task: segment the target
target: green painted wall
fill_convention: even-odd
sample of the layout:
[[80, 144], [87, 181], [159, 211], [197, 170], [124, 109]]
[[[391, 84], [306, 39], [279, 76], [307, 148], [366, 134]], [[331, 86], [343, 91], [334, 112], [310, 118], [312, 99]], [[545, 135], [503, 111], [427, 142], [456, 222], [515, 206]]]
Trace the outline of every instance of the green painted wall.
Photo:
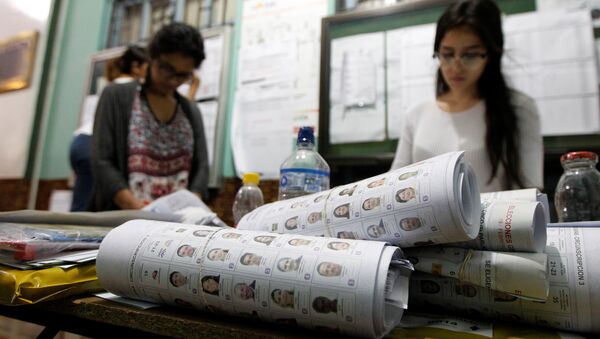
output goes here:
[[56, 41], [60, 44], [58, 54], [56, 82], [46, 86], [54, 86], [51, 93], [48, 128], [44, 144], [41, 169], [41, 179], [63, 179], [69, 177], [71, 171], [68, 158], [69, 146], [78, 123], [82, 97], [88, 68], [90, 54], [103, 48], [106, 39], [110, 18], [111, 0], [82, 1], [78, 0], [70, 0], [63, 3], [66, 7], [66, 12], [62, 39]]

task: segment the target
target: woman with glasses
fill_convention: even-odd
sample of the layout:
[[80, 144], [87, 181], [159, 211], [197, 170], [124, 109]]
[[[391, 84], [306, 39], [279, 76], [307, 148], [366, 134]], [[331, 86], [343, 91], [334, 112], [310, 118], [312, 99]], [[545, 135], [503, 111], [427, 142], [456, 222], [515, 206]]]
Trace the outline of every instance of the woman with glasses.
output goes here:
[[111, 86], [105, 89], [99, 101], [95, 121], [92, 145], [92, 167], [94, 178], [94, 191], [91, 210], [138, 209], [156, 198], [184, 188], [203, 196], [207, 194], [208, 168], [207, 149], [201, 115], [196, 106], [177, 93], [176, 88], [193, 78], [193, 72], [205, 58], [203, 41], [199, 32], [191, 26], [175, 22], [160, 29], [153, 38], [148, 47], [150, 62], [147, 77], [142, 86], [138, 82]]
[[439, 62], [436, 89], [436, 101], [420, 103], [405, 116], [400, 139], [392, 169], [400, 167], [451, 151], [465, 150], [465, 156], [470, 162], [478, 178], [480, 188], [482, 192], [505, 190], [516, 188], [543, 186], [543, 147], [538, 114], [533, 100], [522, 93], [509, 89], [501, 71], [501, 63], [504, 42], [499, 9], [492, 0], [462, 0], [452, 3], [438, 20], [434, 48], [434, 56]]

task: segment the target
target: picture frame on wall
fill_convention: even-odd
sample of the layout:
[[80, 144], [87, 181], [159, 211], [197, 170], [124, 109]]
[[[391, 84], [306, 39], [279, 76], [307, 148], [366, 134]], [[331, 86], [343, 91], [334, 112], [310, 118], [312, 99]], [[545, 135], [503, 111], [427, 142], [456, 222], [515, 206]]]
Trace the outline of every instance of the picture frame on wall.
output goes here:
[[0, 93], [14, 91], [26, 88], [30, 85], [34, 67], [37, 43], [40, 34], [36, 31], [25, 31], [9, 38], [0, 41], [0, 69]]

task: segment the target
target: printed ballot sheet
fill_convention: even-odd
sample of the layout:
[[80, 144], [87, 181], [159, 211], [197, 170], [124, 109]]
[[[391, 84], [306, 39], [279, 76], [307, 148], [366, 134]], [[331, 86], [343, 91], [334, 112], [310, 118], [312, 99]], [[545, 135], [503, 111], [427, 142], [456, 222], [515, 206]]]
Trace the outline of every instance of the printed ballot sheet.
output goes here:
[[414, 266], [415, 270], [436, 275], [453, 278], [463, 283], [471, 284], [512, 295], [520, 298], [537, 301], [545, 301], [548, 295], [547, 262], [547, 255], [543, 253], [515, 253], [483, 251], [451, 247], [433, 246], [406, 249], [405, 254]]
[[378, 242], [324, 238], [289, 234], [285, 235], [194, 225], [137, 220], [126, 223], [110, 232], [100, 246], [97, 261], [97, 274], [101, 285], [112, 293], [131, 298], [175, 305], [248, 318], [366, 337], [381, 337], [399, 323], [408, 300], [408, 281], [413, 265], [403, 259], [401, 249]]
[[421, 273], [412, 275], [410, 286], [410, 310], [445, 310], [475, 317], [485, 317], [503, 320], [523, 322], [573, 331], [600, 333], [600, 324], [596, 320], [598, 316], [596, 305], [600, 302], [600, 293], [597, 287], [597, 282], [600, 278], [598, 254], [600, 250], [600, 228], [591, 228], [562, 227], [558, 228], [548, 228], [548, 238], [546, 252], [548, 256], [547, 265], [549, 284], [549, 293], [545, 302], [528, 301], [508, 294], [481, 288], [471, 284], [461, 283], [457, 280]]
[[281, 233], [291, 233], [333, 237], [345, 239], [361, 239], [385, 241], [404, 247], [447, 243], [474, 239], [479, 229], [480, 201], [479, 191], [472, 168], [463, 158], [463, 152], [452, 152], [426, 160], [377, 176], [354, 183], [337, 187], [330, 190], [284, 201], [275, 202], [258, 208], [244, 216], [237, 225], [239, 229], [257, 230]]

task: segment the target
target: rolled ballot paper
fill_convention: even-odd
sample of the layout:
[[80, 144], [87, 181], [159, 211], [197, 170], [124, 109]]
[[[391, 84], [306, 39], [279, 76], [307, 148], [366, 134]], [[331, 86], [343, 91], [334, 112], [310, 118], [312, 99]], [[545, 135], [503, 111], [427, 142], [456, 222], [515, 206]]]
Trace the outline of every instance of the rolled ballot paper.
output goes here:
[[508, 253], [502, 252], [480, 251], [469, 249], [450, 247], [431, 247], [410, 248], [405, 251], [406, 256], [414, 266], [415, 270], [445, 277], [456, 278], [461, 282], [475, 285], [509, 294], [521, 298], [537, 301], [545, 301], [548, 295], [549, 285], [547, 275], [547, 255], [543, 253]]
[[539, 202], [544, 208], [544, 214], [546, 221], [546, 223], [550, 223], [549, 206], [548, 199], [546, 194], [542, 193], [536, 188], [527, 188], [529, 189], [524, 189], [501, 191], [493, 192], [481, 193], [481, 200], [482, 204], [487, 202], [498, 201], [522, 201]]
[[293, 235], [286, 235], [193, 225], [139, 220], [126, 223], [112, 230], [102, 242], [97, 259], [97, 276], [102, 287], [115, 294], [131, 298], [183, 306], [227, 314], [365, 337], [381, 337], [398, 324], [407, 305], [409, 276], [412, 271], [411, 263], [403, 259], [401, 249], [381, 242], [374, 242]]
[[244, 216], [238, 224], [238, 229], [256, 230], [280, 233], [290, 233], [351, 239], [361, 239], [385, 241], [403, 247], [407, 247], [447, 243], [474, 239], [479, 229], [480, 201], [479, 191], [474, 173], [469, 164], [463, 159], [463, 152], [452, 152], [432, 158], [358, 182], [334, 188], [330, 190], [288, 200], [275, 202], [258, 208]]
[[600, 276], [600, 228], [584, 228], [566, 227], [564, 228], [548, 228], [548, 238], [546, 252], [548, 256], [547, 268], [549, 283], [549, 293], [545, 302], [537, 302], [520, 299], [510, 295], [471, 285], [460, 284], [459, 280], [417, 272], [411, 276], [410, 291], [410, 311], [422, 310], [431, 311], [444, 310], [465, 315], [493, 318], [500, 320], [519, 321], [573, 331], [600, 333], [600, 323], [596, 321], [600, 316], [596, 305], [600, 304], [600, 291], [597, 287]]
[[546, 244], [546, 226], [549, 220], [548, 211], [548, 202], [545, 194], [541, 194], [535, 189], [527, 189], [486, 193], [481, 194], [481, 207], [480, 228], [477, 237], [473, 240], [456, 244], [456, 246], [481, 250], [516, 252], [543, 252]]

